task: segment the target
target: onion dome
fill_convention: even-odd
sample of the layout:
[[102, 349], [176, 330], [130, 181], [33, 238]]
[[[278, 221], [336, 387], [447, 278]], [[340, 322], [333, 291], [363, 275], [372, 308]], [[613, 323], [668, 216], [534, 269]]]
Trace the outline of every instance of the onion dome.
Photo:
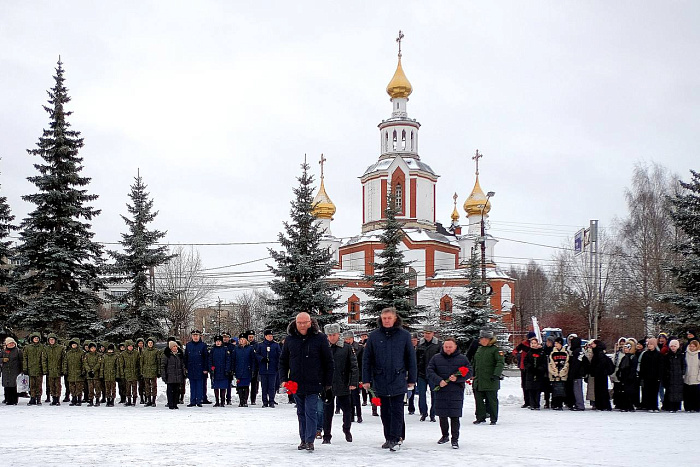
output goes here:
[[391, 80], [386, 89], [391, 98], [407, 98], [412, 92], [412, 87], [405, 74], [402, 68], [401, 59], [399, 56], [397, 68]]
[[326, 193], [323, 179], [321, 179], [321, 183], [319, 191], [313, 201], [313, 206], [312, 213], [316, 218], [323, 219], [332, 219], [332, 218], [336, 211], [336, 207]]
[[483, 207], [484, 214], [489, 213], [491, 206], [490, 199], [488, 202], [486, 196], [480, 186], [478, 176], [478, 175], [473, 189], [470, 195], [466, 200], [463, 207], [468, 216], [477, 215], [481, 215]]
[[454, 203], [454, 208], [451, 217], [453, 224], [457, 224], [460, 217], [460, 215], [456, 206], [458, 196], [456, 192], [453, 197]]

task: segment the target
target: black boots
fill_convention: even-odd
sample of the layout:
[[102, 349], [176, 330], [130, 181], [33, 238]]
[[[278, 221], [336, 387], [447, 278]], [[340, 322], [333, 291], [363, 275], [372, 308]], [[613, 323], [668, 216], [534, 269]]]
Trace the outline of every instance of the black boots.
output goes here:
[[132, 406], [131, 397], [129, 397], [131, 396], [127, 397], [127, 402], [126, 400], [125, 406]]

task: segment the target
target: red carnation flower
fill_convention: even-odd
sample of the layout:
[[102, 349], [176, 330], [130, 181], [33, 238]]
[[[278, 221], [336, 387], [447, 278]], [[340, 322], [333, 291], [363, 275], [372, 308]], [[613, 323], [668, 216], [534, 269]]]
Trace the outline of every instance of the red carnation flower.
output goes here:
[[296, 394], [296, 393], [298, 389], [298, 383], [295, 382], [290, 380], [283, 383], [283, 387], [285, 387], [287, 391], [287, 394]]
[[469, 371], [468, 367], [464, 367], [464, 366], [459, 368], [459, 373], [460, 373], [462, 377], [466, 377]]
[[371, 404], [372, 404], [378, 407], [381, 406], [381, 399], [378, 397], [372, 397], [371, 400]]

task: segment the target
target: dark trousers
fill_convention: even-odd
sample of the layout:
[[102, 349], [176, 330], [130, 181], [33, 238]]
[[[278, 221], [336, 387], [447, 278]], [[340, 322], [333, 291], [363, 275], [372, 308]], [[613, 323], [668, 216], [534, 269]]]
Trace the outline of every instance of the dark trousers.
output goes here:
[[528, 390], [530, 398], [530, 407], [535, 408], [540, 408], [540, 404], [541, 392], [539, 389], [535, 390], [536, 389], [531, 389], [529, 390]]
[[143, 395], [146, 397], [152, 397], [154, 400], [157, 396], [157, 378], [153, 377], [154, 378], [144, 378], [143, 383], [144, 381], [144, 390]]
[[167, 400], [167, 404], [169, 408], [176, 408], [179, 401], [180, 389], [181, 383], [168, 383], [166, 390]]
[[363, 405], [366, 405], [368, 400], [368, 392], [363, 386], [360, 390], [362, 395], [362, 399]]
[[5, 387], [4, 390], [4, 394], [6, 405], [17, 405], [18, 401], [18, 397], [17, 388], [15, 387]]
[[[408, 401], [408, 410], [409, 414], [411, 414], [415, 413], [415, 390], [411, 390], [409, 394]], [[358, 398], [358, 404], [359, 402], [359, 396]]]
[[700, 411], [700, 385], [690, 385], [684, 384], [683, 391], [684, 389], [683, 399], [683, 403], [685, 411]]
[[251, 404], [255, 404], [257, 393], [258, 395], [258, 387], [259, 383], [258, 374], [251, 379], [250, 390], [250, 396]]
[[121, 378], [119, 378], [118, 380], [117, 378], [117, 383], [119, 395], [122, 400], [126, 397], [126, 383], [125, 379]]
[[[350, 394], [350, 402], [352, 410], [352, 416], [356, 416], [361, 419], [362, 415], [361, 410], [360, 389], [359, 388], [353, 389]], [[410, 411], [410, 404], [409, 409]]]
[[564, 382], [565, 390], [565, 403], [567, 407], [571, 408], [575, 406], [576, 402], [574, 392], [574, 379], [568, 379]]
[[526, 388], [526, 370], [522, 369], [520, 370], [521, 374], [521, 386], [523, 394], [524, 403], [525, 407], [530, 405], [530, 397], [529, 392]]
[[323, 438], [330, 440], [332, 436], [331, 434], [332, 424], [334, 413], [334, 403], [336, 402], [342, 413], [343, 422], [342, 427], [343, 432], [349, 432], [351, 427], [351, 413], [350, 394], [333, 398], [328, 402], [324, 402], [324, 406], [323, 411], [324, 415], [323, 420]]
[[659, 381], [644, 381], [642, 391], [642, 408], [648, 410], [658, 410], [658, 401], [659, 385]]
[[485, 420], [488, 414], [492, 423], [498, 420], [498, 399], [497, 397], [498, 391], [480, 391], [474, 390], [474, 394], [476, 407], [475, 414], [477, 420]]
[[460, 421], [460, 417], [446, 417], [440, 416], [439, 420], [442, 433], [443, 436], [448, 436], [450, 431], [450, 424], [451, 426], [451, 433], [452, 441], [456, 441], [459, 439]]
[[201, 404], [203, 400], [203, 389], [206, 385], [207, 379], [190, 379], [190, 404]]
[[209, 378], [208, 375], [204, 375], [203, 379], [201, 381], [202, 386], [201, 399], [202, 402], [208, 402], [208, 398], [207, 394], [208, 388], [207, 386]]
[[[418, 377], [416, 388], [417, 387], [419, 402], [419, 408], [421, 415], [430, 415], [431, 419], [435, 417], [434, 399], [435, 401], [433, 390], [430, 386], [426, 378]], [[427, 393], [429, 389], [431, 396], [431, 403], [429, 412], [428, 413], [427, 398]]]
[[228, 385], [226, 391], [226, 402], [229, 403], [231, 402], [233, 377], [232, 375], [228, 377]]
[[[276, 386], [277, 374], [260, 374], [259, 377], [261, 384], [262, 394], [261, 394], [263, 405], [266, 406], [274, 405], [275, 403]], [[252, 396], [252, 389], [251, 391], [251, 398]]]
[[404, 437], [404, 394], [392, 396], [380, 396], [381, 402], [380, 413], [385, 439], [387, 441], [396, 443]]
[[319, 396], [318, 394], [311, 394], [303, 395], [295, 394], [294, 397], [297, 407], [297, 414], [299, 425], [299, 433], [301, 441], [307, 443], [313, 443], [315, 439], [317, 420], [317, 407]]

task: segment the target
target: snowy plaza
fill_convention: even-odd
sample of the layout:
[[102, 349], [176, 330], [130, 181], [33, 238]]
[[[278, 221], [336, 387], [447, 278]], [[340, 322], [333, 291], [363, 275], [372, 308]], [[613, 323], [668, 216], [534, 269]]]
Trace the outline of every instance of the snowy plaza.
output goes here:
[[637, 466], [659, 458], [674, 460], [687, 459], [689, 450], [698, 442], [694, 429], [699, 414], [679, 413], [658, 413], [580, 412], [520, 409], [522, 399], [519, 377], [506, 377], [499, 392], [500, 410], [498, 425], [473, 425], [474, 400], [470, 394], [466, 396], [459, 451], [435, 444], [441, 434], [437, 423], [420, 422], [417, 415], [406, 415], [406, 440], [399, 452], [380, 449], [383, 439], [380, 417], [372, 417], [370, 406], [363, 407], [364, 423], [352, 425], [353, 443], [345, 442], [340, 428], [341, 414], [335, 417], [332, 444], [322, 446], [319, 439], [315, 452], [297, 451], [299, 441], [295, 406], [283, 402], [287, 396], [277, 395], [279, 405], [274, 409], [263, 409], [260, 405], [240, 408], [235, 405], [219, 408], [208, 406], [170, 411], [165, 405], [165, 389], [159, 386], [158, 407], [74, 407], [26, 406], [26, 398], [17, 407], [0, 406], [0, 418], [6, 422], [12, 420], [11, 431], [18, 436], [6, 436], [0, 447], [0, 464], [5, 465], [218, 465], [227, 463], [248, 465], [334, 465], [370, 466], [409, 464], [416, 465], [565, 466]]

